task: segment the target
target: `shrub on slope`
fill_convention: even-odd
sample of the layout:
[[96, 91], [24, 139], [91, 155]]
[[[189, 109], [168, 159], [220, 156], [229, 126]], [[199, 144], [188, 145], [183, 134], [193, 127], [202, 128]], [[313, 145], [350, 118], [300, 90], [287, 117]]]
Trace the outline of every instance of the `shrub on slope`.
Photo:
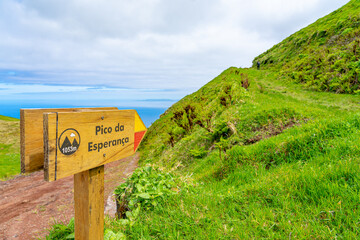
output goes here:
[[162, 162], [166, 167], [186, 166], [214, 151], [218, 152], [221, 159], [233, 145], [248, 145], [281, 133], [283, 130], [307, 121], [307, 117], [292, 107], [274, 105], [269, 108], [258, 108], [253, 96], [254, 86], [250, 90], [243, 87], [244, 82], [255, 84], [255, 79], [251, 79], [246, 69], [230, 68], [196, 92], [184, 98], [167, 110], [150, 128], [141, 146], [142, 158], [152, 162]]

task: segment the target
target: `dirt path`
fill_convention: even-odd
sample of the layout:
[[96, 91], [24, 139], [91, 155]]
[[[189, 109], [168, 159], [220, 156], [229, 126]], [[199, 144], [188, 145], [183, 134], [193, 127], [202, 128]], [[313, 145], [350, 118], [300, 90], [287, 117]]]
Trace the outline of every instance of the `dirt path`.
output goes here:
[[[43, 172], [40, 171], [26, 176], [19, 176], [8, 181], [0, 182], [0, 240], [20, 239], [19, 240], [43, 238], [47, 233], [47, 229], [55, 222], [63, 222], [67, 223], [74, 215], [73, 184], [73, 177], [65, 178], [54, 182], [48, 183], [43, 180]], [[114, 188], [136, 169], [139, 156], [137, 154], [131, 157], [105, 165], [105, 195], [104, 204], [110, 201]], [[111, 207], [106, 206], [107, 212], [111, 212]]]

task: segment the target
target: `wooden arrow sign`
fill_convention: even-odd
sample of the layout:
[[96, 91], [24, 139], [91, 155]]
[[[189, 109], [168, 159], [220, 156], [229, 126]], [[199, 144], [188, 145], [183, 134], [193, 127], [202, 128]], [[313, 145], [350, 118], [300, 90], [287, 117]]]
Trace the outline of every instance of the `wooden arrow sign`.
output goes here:
[[103, 239], [104, 235], [104, 164], [125, 158], [134, 154], [145, 134], [147, 129], [135, 110], [104, 110], [94, 111], [90, 110], [85, 112], [61, 112], [43, 113], [44, 151], [44, 172], [45, 180], [50, 181], [54, 181], [74, 174], [75, 229], [75, 239], [80, 240], [94, 240]]
[[30, 173], [42, 169], [44, 164], [44, 157], [43, 124], [43, 113], [48, 112], [78, 112], [100, 110], [119, 110], [115, 107], [105, 107], [101, 108], [64, 108], [42, 109], [20, 109], [20, 128], [21, 158], [21, 173]]
[[125, 158], [134, 154], [142, 140], [147, 130], [144, 124], [135, 110], [119, 110], [115, 108], [72, 108], [68, 109], [21, 109], [21, 164], [23, 173], [35, 171], [44, 167], [44, 178], [48, 181], [54, 181], [74, 174], [75, 229], [75, 240], [103, 239], [104, 235], [104, 164]]
[[107, 163], [125, 158], [134, 154], [146, 132], [146, 127], [135, 110], [102, 110], [98, 111], [76, 112], [66, 112], [44, 113], [44, 136], [45, 158], [44, 166], [45, 180], [52, 181], [103, 165]]

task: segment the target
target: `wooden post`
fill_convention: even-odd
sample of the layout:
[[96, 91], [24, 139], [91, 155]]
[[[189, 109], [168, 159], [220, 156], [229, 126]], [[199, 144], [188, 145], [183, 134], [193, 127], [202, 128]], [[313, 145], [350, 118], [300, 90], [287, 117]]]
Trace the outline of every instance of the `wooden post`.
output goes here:
[[78, 173], [74, 175], [74, 189], [75, 211], [75, 240], [98, 240], [103, 239], [104, 235], [104, 165]]

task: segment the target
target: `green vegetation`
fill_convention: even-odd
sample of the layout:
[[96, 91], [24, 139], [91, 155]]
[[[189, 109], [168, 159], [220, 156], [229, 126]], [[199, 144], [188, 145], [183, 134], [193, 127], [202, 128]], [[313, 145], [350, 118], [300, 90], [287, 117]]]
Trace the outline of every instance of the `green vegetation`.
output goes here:
[[62, 223], [57, 223], [53, 225], [49, 231], [49, 235], [47, 237], [46, 235], [46, 240], [53, 240], [70, 239], [74, 239], [74, 219], [73, 217], [67, 225], [66, 225]]
[[[177, 194], [169, 196], [167, 200], [152, 210], [144, 209], [132, 227], [118, 226], [118, 230], [123, 232], [131, 239], [149, 238], [170, 239], [190, 239], [194, 236], [198, 239], [286, 239], [290, 238], [307, 239], [356, 239], [360, 236], [359, 221], [360, 160], [359, 156], [360, 150], [357, 146], [360, 130], [359, 100], [358, 96], [344, 95], [306, 91], [284, 79], [278, 79], [272, 72], [230, 68], [197, 92], [187, 97], [169, 109], [164, 115], [152, 125], [141, 149], [142, 155], [142, 164], [160, 166], [178, 177], [191, 176], [185, 183], [191, 186]], [[241, 83], [241, 74], [246, 75], [250, 82], [248, 91], [240, 90], [238, 101], [223, 107], [219, 100], [224, 88], [216, 86], [222, 79], [233, 79], [229, 84]], [[174, 117], [184, 106], [201, 104], [196, 101], [213, 102], [217, 110], [207, 125], [198, 123], [184, 131], [178, 130], [179, 126], [189, 126], [188, 122], [197, 122], [204, 115], [201, 111], [209, 111], [209, 107], [199, 108], [193, 107], [191, 114], [182, 111], [192, 118], [183, 117], [181, 123]], [[202, 156], [194, 155], [192, 150], [203, 152]], [[154, 146], [161, 146], [161, 152]]]
[[360, 239], [360, 147], [360, 100], [358, 95], [345, 93], [359, 93], [360, 86], [358, 82], [360, 5], [360, 0], [352, 0], [347, 5], [288, 38], [254, 60], [255, 66], [257, 61], [261, 61], [262, 69], [242, 69], [231, 67], [196, 92], [187, 96], [171, 107], [151, 126], [140, 148], [142, 168], [115, 191], [123, 210], [119, 220], [106, 219], [105, 228], [115, 233], [123, 234], [128, 239]]
[[[49, 235], [47, 237], [46, 235], [46, 240], [61, 240], [66, 239], [73, 240], [75, 239], [74, 228], [75, 227], [74, 222], [74, 218], [72, 218], [69, 223], [69, 224], [66, 225], [62, 223], [57, 223], [53, 225], [49, 231]], [[116, 233], [109, 229], [106, 229], [104, 235], [104, 240], [125, 240], [126, 236], [120, 232]]]
[[271, 69], [275, 71], [281, 71], [280, 75], [289, 76], [291, 81], [297, 82], [317, 91], [329, 91], [339, 93], [360, 93], [360, 84], [359, 80], [360, 66], [360, 0], [351, 0], [348, 4], [292, 35], [266, 52], [255, 58], [253, 62], [254, 66], [259, 62], [263, 68]]
[[147, 210], [151, 210], [170, 195], [176, 193], [172, 188], [176, 189], [176, 185], [174, 181], [174, 177], [170, 173], [165, 174], [159, 170], [153, 168], [149, 166], [136, 169], [130, 178], [129, 178], [115, 190], [115, 193], [118, 205], [118, 217], [123, 225], [133, 225], [139, 216], [140, 211], [144, 209]]
[[19, 126], [20, 124], [18, 119], [10, 118], [11, 117], [0, 116], [0, 137], [1, 135], [0, 142], [0, 180], [4, 180], [16, 174], [20, 173], [20, 128]]

